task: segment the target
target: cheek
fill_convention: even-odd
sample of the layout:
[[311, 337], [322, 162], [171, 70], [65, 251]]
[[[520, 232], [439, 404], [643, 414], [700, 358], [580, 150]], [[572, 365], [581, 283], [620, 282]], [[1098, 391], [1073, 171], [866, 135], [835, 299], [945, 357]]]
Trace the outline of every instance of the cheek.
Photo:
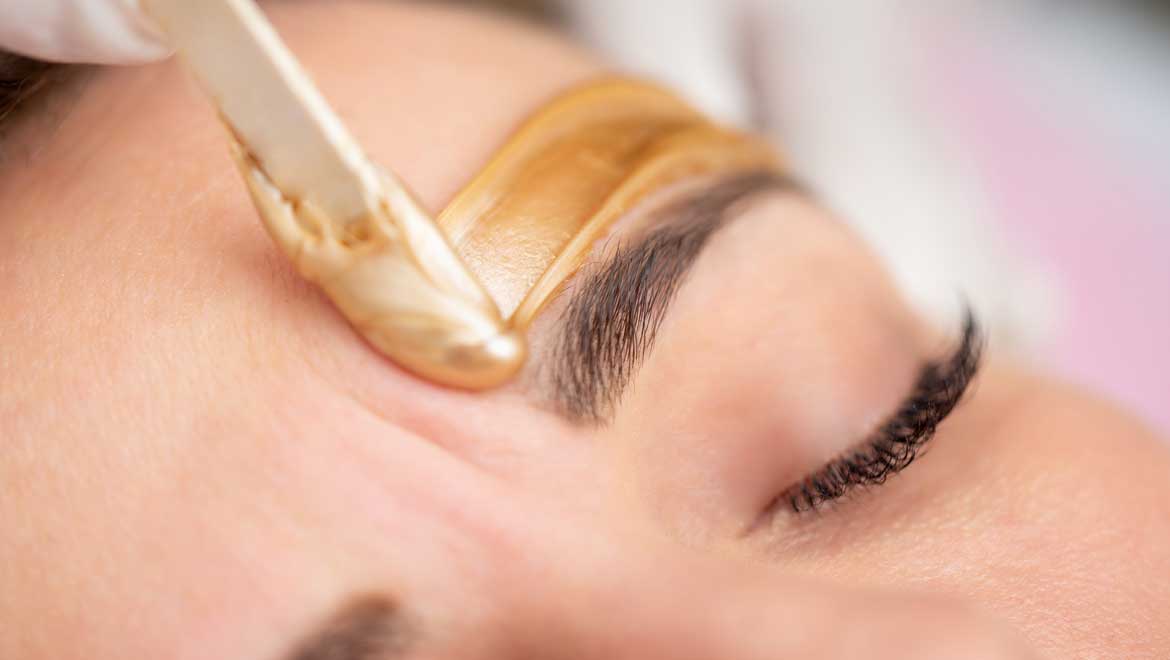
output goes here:
[[790, 569], [853, 584], [904, 589], [909, 586], [965, 599], [1024, 631], [1037, 648], [1054, 657], [1142, 657], [1153, 649], [1170, 649], [1170, 627], [1163, 613], [1170, 607], [1170, 583], [1150, 577], [1170, 573], [1170, 480], [1170, 453], [1149, 440], [1148, 432], [1101, 404], [994, 366], [986, 369], [974, 397], [941, 428], [931, 450], [903, 474], [887, 483], [875, 497], [851, 503], [809, 530], [800, 542], [770, 552], [782, 555]]
[[921, 360], [915, 327], [876, 265], [834, 224], [795, 203], [782, 209], [766, 208], [762, 217], [745, 217], [727, 228], [710, 246], [681, 292], [653, 352], [638, 376], [611, 432], [655, 514], [676, 529], [717, 537], [741, 531], [775, 496], [827, 459], [863, 439], [870, 429], [894, 409], [911, 385]]

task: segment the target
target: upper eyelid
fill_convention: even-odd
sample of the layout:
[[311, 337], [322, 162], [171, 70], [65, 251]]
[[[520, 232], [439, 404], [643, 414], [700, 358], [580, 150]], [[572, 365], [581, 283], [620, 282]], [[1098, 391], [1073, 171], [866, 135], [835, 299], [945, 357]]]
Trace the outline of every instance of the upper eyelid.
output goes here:
[[[909, 466], [918, 456], [923, 447], [934, 438], [936, 429], [954, 410], [964, 398], [981, 365], [984, 343], [982, 328], [969, 308], [965, 316], [961, 341], [949, 358], [925, 364], [913, 389], [894, 412], [861, 443], [830, 461], [784, 491], [770, 502], [752, 528], [759, 527], [761, 522], [775, 517], [785, 505], [797, 514], [820, 509], [823, 505], [848, 495], [860, 488], [880, 485]], [[834, 482], [822, 481], [830, 477], [847, 479]], [[884, 441], [892, 444], [880, 445]]]

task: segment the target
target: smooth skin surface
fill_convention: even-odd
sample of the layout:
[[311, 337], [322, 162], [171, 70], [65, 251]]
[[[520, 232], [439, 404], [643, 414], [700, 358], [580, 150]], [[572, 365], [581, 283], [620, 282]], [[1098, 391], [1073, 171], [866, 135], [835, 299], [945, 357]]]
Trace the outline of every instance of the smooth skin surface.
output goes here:
[[[1026, 658], [1164, 658], [1170, 647], [1170, 450], [1141, 425], [1103, 402], [1030, 373], [994, 352], [969, 398], [941, 428], [927, 455], [887, 483], [816, 513], [760, 519], [778, 494], [865, 435], [900, 403], [922, 362], [946, 345], [913, 316], [864, 246], [828, 212], [792, 194], [762, 195], [711, 241], [666, 318], [658, 341], [608, 425], [574, 425], [548, 409], [537, 352], [528, 377], [509, 389], [478, 396], [443, 390], [407, 376], [364, 344], [318, 292], [299, 280], [261, 228], [230, 160], [215, 116], [176, 63], [99, 72], [55, 104], [59, 111], [24, 126], [0, 168], [0, 345], [0, 658], [141, 658], [278, 660], [354, 598], [385, 597], [397, 610], [395, 629], [408, 658]], [[565, 87], [603, 72], [595, 61], [548, 36], [492, 19], [419, 6], [329, 2], [271, 6], [274, 23], [371, 155], [401, 173], [431, 208], [441, 208], [526, 114]], [[559, 321], [553, 304], [533, 329], [538, 348]]]

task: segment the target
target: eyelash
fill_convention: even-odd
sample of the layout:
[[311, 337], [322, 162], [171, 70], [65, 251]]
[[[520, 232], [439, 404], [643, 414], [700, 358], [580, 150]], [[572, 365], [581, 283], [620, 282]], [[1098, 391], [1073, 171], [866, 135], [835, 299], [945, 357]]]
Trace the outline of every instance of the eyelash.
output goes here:
[[979, 369], [984, 343], [982, 331], [972, 312], [967, 310], [961, 342], [950, 358], [924, 366], [910, 395], [902, 405], [862, 446], [834, 459], [830, 463], [787, 490], [778, 498], [779, 502], [787, 502], [794, 513], [800, 514], [821, 509], [824, 505], [840, 499], [859, 489], [880, 485], [910, 465], [933, 436], [938, 425], [947, 418], [962, 399]]

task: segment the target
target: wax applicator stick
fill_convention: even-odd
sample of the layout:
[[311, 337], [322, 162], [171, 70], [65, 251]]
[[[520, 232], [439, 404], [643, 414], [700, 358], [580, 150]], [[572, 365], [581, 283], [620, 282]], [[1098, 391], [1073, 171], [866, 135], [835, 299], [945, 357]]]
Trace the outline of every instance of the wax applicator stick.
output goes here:
[[436, 223], [398, 179], [369, 160], [252, 0], [142, 0], [142, 7], [194, 73], [218, 109], [227, 128], [237, 163], [267, 229], [305, 277], [317, 283], [369, 342], [401, 366], [436, 383], [467, 389], [485, 389], [503, 384], [519, 370], [526, 357], [524, 337], [508, 326], [488, 294], [459, 258]]

